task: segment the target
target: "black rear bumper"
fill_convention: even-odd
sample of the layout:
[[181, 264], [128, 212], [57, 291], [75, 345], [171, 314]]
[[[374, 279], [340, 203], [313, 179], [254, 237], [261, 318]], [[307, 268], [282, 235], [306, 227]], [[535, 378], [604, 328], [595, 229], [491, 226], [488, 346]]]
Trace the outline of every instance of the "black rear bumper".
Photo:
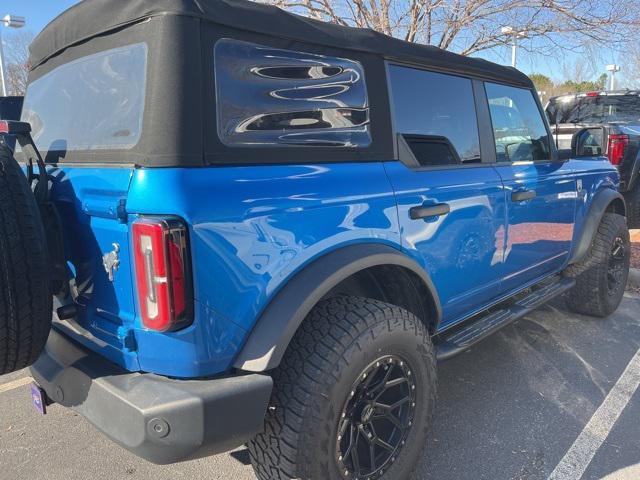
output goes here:
[[175, 380], [151, 374], [133, 373], [123, 370], [95, 353], [87, 350], [56, 331], [52, 331], [45, 350], [31, 369], [32, 375], [51, 400], [77, 411], [110, 438], [131, 452], [154, 463], [166, 464], [227, 451], [243, 444], [261, 429], [273, 384], [271, 377], [267, 375], [252, 374], [207, 380]]

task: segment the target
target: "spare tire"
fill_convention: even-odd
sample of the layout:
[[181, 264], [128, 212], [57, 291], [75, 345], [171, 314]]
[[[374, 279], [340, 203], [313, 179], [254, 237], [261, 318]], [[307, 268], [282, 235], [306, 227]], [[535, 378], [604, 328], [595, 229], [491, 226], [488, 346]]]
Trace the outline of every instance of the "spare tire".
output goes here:
[[52, 306], [52, 297], [50, 290], [47, 243], [39, 209], [34, 196], [22, 171], [9, 148], [3, 145], [0, 149], [0, 375], [19, 370], [30, 365], [37, 359], [44, 347], [51, 328]]

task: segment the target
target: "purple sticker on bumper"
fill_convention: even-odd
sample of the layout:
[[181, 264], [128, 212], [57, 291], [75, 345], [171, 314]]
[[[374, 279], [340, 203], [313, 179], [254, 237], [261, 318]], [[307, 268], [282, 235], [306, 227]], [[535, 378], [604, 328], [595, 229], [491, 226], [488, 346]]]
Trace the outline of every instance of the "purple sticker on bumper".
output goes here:
[[32, 401], [34, 406], [42, 415], [46, 415], [46, 408], [45, 393], [37, 384], [33, 383], [31, 385], [31, 393]]

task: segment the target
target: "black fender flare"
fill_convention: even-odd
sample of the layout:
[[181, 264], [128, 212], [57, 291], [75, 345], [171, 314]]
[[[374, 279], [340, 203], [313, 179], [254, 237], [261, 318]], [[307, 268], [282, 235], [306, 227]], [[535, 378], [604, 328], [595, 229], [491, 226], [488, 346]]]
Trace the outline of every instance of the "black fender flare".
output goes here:
[[584, 221], [582, 231], [570, 258], [569, 264], [575, 264], [580, 262], [585, 259], [589, 252], [599, 226], [603, 217], [613, 202], [620, 201], [623, 209], [626, 213], [624, 198], [618, 191], [611, 188], [605, 188], [596, 193]]
[[436, 323], [441, 319], [441, 305], [434, 285], [426, 272], [420, 265], [397, 249], [381, 244], [358, 244], [344, 247], [327, 254], [313, 262], [294, 275], [269, 303], [259, 318], [234, 363], [234, 367], [244, 371], [259, 372], [270, 370], [278, 366], [290, 342], [298, 328], [316, 304], [339, 283], [356, 273], [370, 267], [385, 265], [394, 265], [406, 268], [420, 277], [432, 295], [436, 313]]

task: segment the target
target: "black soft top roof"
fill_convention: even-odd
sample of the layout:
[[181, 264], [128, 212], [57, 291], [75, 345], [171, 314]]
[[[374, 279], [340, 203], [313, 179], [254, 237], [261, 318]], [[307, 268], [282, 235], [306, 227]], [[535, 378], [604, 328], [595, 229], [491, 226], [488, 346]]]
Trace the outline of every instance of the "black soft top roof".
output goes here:
[[431, 46], [409, 43], [366, 29], [344, 27], [299, 16], [274, 7], [243, 0], [84, 0], [54, 19], [35, 39], [30, 48], [32, 69], [71, 46], [83, 42], [93, 37], [137, 22], [150, 17], [164, 15], [180, 15], [198, 17], [208, 21], [239, 29], [297, 41], [381, 55], [386, 58], [442, 69], [532, 88], [532, 83], [528, 77], [514, 68], [502, 66], [481, 59], [465, 57]]

